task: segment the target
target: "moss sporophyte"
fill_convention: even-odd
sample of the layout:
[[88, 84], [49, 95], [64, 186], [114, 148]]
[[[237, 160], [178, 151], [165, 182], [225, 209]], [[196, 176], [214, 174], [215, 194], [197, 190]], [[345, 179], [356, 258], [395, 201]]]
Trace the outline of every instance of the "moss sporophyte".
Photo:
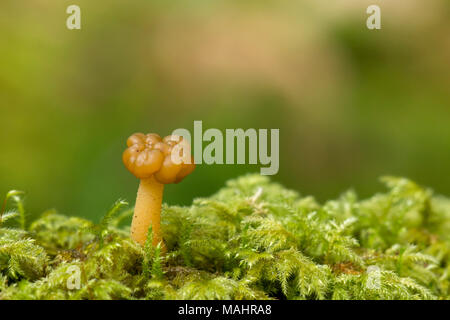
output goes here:
[[[189, 207], [151, 205], [161, 209], [160, 237], [165, 239], [166, 253], [162, 254], [161, 245], [153, 246], [150, 238], [143, 245], [130, 239], [130, 228], [120, 222], [132, 213], [123, 200], [117, 201], [97, 225], [83, 218], [65, 216], [53, 210], [44, 213], [32, 223], [23, 223], [24, 209], [22, 194], [10, 192], [0, 230], [0, 299], [275, 299], [450, 299], [450, 200], [403, 178], [383, 178], [388, 190], [363, 200], [350, 190], [336, 199], [321, 203], [309, 196], [302, 196], [260, 175], [247, 175], [227, 182], [225, 186], [211, 197], [195, 199]], [[152, 176], [160, 184], [179, 180], [181, 170], [175, 169]], [[148, 138], [139, 134], [137, 141], [132, 139], [130, 147]], [[153, 136], [151, 141], [165, 141]], [[150, 226], [148, 234], [155, 234]]]

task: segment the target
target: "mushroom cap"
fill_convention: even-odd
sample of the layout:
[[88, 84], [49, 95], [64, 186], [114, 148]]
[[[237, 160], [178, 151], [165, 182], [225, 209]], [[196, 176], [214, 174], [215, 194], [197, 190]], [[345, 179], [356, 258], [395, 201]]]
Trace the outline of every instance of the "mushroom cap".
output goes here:
[[196, 168], [193, 159], [189, 154], [190, 163], [186, 163], [180, 154], [178, 163], [173, 162], [172, 152], [185, 152], [186, 147], [191, 148], [185, 139], [179, 136], [172, 135], [161, 138], [158, 134], [152, 133], [147, 134], [139, 133], [135, 133], [128, 138], [127, 143], [128, 148], [124, 152], [122, 156], [123, 163], [128, 170], [139, 179], [149, 178], [153, 175], [157, 181], [163, 184], [179, 183]]

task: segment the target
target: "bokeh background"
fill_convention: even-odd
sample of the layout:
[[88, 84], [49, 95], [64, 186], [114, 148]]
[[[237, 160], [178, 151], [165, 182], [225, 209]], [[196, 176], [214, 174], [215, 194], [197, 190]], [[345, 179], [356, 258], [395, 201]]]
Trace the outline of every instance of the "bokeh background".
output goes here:
[[[432, 188], [439, 193], [450, 194], [450, 0], [369, 1], [361, 0], [225, 0], [127, 0], [92, 1], [84, 0], [1, 0], [0, 8], [0, 194], [12, 189], [26, 190], [27, 211], [33, 216], [53, 206], [63, 213], [98, 219], [118, 197], [134, 202], [138, 181], [122, 166], [121, 157], [127, 136], [135, 131], [169, 133], [175, 128], [192, 128], [194, 120], [203, 120], [203, 128], [280, 128], [280, 171], [273, 179], [306, 195], [314, 195], [320, 200], [337, 196], [346, 189], [353, 188], [363, 197], [382, 189], [377, 178], [386, 174], [406, 176]], [[233, 165], [201, 165], [182, 184], [167, 186], [164, 200], [171, 204], [189, 204], [194, 197], [211, 195], [227, 180], [247, 172], [259, 172], [259, 166]], [[382, 30], [372, 31], [366, 28], [366, 9], [371, 4], [378, 4], [382, 11]], [[82, 12], [82, 30], [66, 29], [66, 7], [72, 4], [80, 5]]]

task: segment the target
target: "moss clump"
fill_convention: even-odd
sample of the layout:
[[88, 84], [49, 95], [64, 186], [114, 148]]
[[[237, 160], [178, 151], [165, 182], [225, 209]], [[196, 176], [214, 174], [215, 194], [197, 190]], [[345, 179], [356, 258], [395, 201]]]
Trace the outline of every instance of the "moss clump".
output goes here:
[[[20, 193], [11, 192], [7, 199], [14, 209], [3, 214], [0, 229], [0, 299], [445, 299], [449, 298], [450, 248], [450, 199], [438, 196], [408, 180], [400, 178], [384, 178], [388, 191], [360, 201], [353, 191], [346, 192], [339, 199], [320, 204], [311, 197], [303, 197], [261, 176], [249, 175], [228, 182], [224, 188], [210, 198], [196, 199], [190, 207], [164, 206], [162, 212], [162, 228], [167, 250], [165, 255], [148, 243], [142, 247], [129, 240], [129, 227], [119, 227], [121, 220], [131, 214], [132, 209], [124, 210], [124, 201], [118, 201], [98, 225], [80, 218], [66, 217], [51, 210], [27, 227]], [[78, 280], [78, 286], [70, 286], [70, 281]]]

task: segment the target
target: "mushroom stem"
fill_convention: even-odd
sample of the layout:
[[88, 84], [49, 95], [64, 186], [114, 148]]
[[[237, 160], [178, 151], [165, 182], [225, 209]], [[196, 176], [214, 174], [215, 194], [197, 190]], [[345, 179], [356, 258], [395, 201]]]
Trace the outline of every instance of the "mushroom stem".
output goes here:
[[149, 227], [152, 226], [152, 233], [153, 237], [152, 242], [153, 246], [157, 246], [160, 242], [162, 247], [164, 246], [161, 235], [160, 226], [160, 217], [163, 194], [164, 184], [159, 183], [152, 175], [150, 178], [141, 179], [138, 191], [131, 228], [131, 238], [142, 245], [144, 245], [146, 240]]

